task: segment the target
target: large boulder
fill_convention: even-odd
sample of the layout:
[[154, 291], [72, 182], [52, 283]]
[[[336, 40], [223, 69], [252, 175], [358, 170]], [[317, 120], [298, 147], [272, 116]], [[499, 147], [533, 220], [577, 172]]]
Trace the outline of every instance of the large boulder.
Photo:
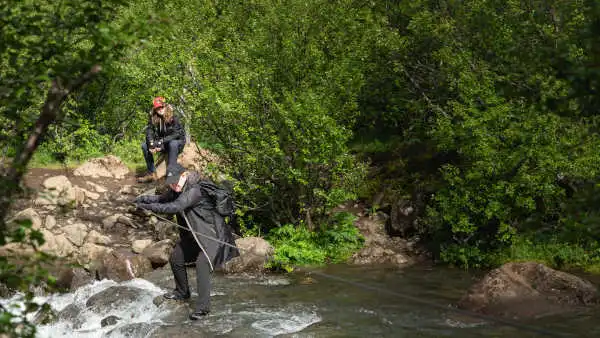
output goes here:
[[552, 269], [535, 262], [526, 262], [522, 263], [508, 263], [497, 269], [493, 270], [487, 274], [478, 282], [470, 288], [468, 292], [458, 303], [458, 308], [490, 315], [512, 317], [538, 317], [568, 311], [581, 306], [598, 304], [600, 300], [597, 289], [592, 283], [574, 275]]
[[173, 241], [169, 239], [167, 239], [154, 243], [153, 243], [148, 246], [142, 251], [142, 255], [146, 257], [156, 266], [161, 266], [166, 264], [169, 260], [171, 254], [173, 250]]
[[77, 168], [73, 172], [75, 176], [84, 176], [96, 178], [101, 177], [106, 177], [118, 179], [123, 179], [130, 172], [127, 166], [117, 157], [112, 155], [109, 155], [104, 157], [91, 159]]
[[409, 244], [406, 240], [396, 237], [393, 238], [388, 235], [385, 229], [385, 219], [378, 214], [373, 217], [360, 217], [355, 223], [357, 227], [365, 239], [364, 246], [350, 257], [348, 263], [359, 265], [374, 265], [381, 264], [399, 266], [405, 266], [413, 263], [414, 259], [409, 254]]
[[42, 219], [38, 213], [32, 208], [28, 208], [19, 212], [8, 222], [9, 226], [9, 230], [18, 227], [20, 222], [27, 221], [31, 222], [32, 229], [39, 230], [42, 224]]
[[42, 184], [45, 189], [50, 190], [59, 191], [64, 191], [69, 189], [73, 186], [67, 177], [63, 175], [58, 175], [60, 176], [55, 176], [45, 179], [43, 183]]
[[112, 243], [112, 241], [109, 236], [104, 235], [95, 230], [92, 229], [87, 235], [85, 239], [85, 242], [96, 244], [104, 245], [108, 245]]
[[77, 223], [65, 226], [61, 229], [65, 234], [66, 238], [67, 238], [75, 245], [79, 247], [83, 245], [85, 239], [88, 234], [88, 229], [86, 225], [81, 223]]
[[56, 279], [56, 286], [61, 289], [65, 289], [72, 292], [81, 287], [88, 284], [92, 283], [94, 280], [93, 276], [87, 271], [85, 269], [67, 266], [63, 266], [55, 275]]
[[40, 248], [40, 250], [53, 255], [64, 258], [65, 257], [69, 257], [73, 255], [77, 252], [77, 249], [72, 243], [65, 235], [55, 235], [51, 232], [42, 228], [41, 233], [43, 234], [45, 242]]
[[39, 206], [50, 205], [72, 206], [76, 206], [83, 203], [85, 196], [84, 194], [73, 186], [66, 176], [62, 175], [47, 178], [43, 183], [44, 190], [39, 193], [38, 196], [34, 202], [34, 204]]
[[154, 242], [153, 241], [152, 239], [137, 239], [132, 241], [132, 251], [135, 253], [142, 253], [143, 250]]
[[79, 249], [79, 254], [77, 258], [77, 263], [87, 268], [91, 266], [92, 263], [100, 262], [102, 257], [113, 251], [108, 247], [92, 243], [87, 242]]
[[265, 240], [259, 237], [246, 237], [244, 238], [240, 238], [236, 240], [236, 244], [240, 252], [240, 256], [236, 257], [225, 264], [222, 270], [226, 273], [255, 272], [261, 272], [265, 270], [265, 265], [271, 258], [274, 252], [274, 248]]
[[97, 313], [106, 313], [113, 309], [127, 306], [140, 300], [145, 295], [145, 291], [141, 289], [133, 287], [117, 285], [110, 287], [91, 296], [86, 302], [86, 308], [92, 312]]
[[149, 272], [152, 271], [152, 266], [149, 259], [141, 255], [135, 255], [117, 251], [113, 251], [106, 254], [102, 257], [100, 266], [97, 269], [98, 277], [101, 279], [110, 279], [116, 281], [124, 281], [140, 277]]

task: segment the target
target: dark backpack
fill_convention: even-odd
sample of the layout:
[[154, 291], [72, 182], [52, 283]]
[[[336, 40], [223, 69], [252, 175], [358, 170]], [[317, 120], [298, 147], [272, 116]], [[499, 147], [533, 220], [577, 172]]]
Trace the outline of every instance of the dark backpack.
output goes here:
[[221, 216], [226, 217], [231, 217], [235, 215], [235, 204], [232, 189], [227, 188], [209, 181], [202, 181], [198, 183], [203, 191], [207, 193], [212, 199], [215, 205], [215, 209]]
[[218, 185], [210, 181], [199, 181], [199, 185], [203, 191], [207, 193], [212, 199], [214, 203], [216, 212], [220, 214], [224, 219], [226, 228], [233, 233], [238, 233], [240, 229], [235, 211], [235, 203], [233, 195], [233, 188], [226, 184]]

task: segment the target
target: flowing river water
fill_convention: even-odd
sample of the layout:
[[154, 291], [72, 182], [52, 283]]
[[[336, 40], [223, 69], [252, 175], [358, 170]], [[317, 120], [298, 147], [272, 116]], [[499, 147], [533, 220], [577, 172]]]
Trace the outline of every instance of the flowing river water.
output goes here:
[[[37, 301], [48, 301], [61, 318], [53, 324], [38, 326], [38, 337], [216, 337], [464, 337], [538, 337], [542, 335], [453, 313], [450, 308], [476, 279], [474, 275], [458, 269], [418, 267], [399, 269], [392, 268], [337, 265], [317, 270], [349, 281], [362, 283], [370, 288], [365, 288], [316, 275], [301, 273], [261, 276], [216, 274], [213, 280], [212, 313], [205, 319], [193, 322], [186, 319], [193, 302], [186, 304], [167, 301], [157, 306], [153, 301], [161, 299], [160, 295], [172, 288], [173, 282], [170, 270], [166, 268], [156, 270], [145, 278], [119, 283], [109, 280], [99, 281], [70, 293], [40, 297]], [[549, 317], [518, 321], [523, 324], [551, 332], [579, 337], [600, 337], [600, 312], [596, 309]], [[403, 294], [446, 307], [441, 309], [403, 299], [377, 289]], [[115, 316], [110, 324], [102, 327], [102, 320], [110, 316]], [[190, 282], [193, 287], [193, 271], [189, 270]], [[2, 302], [16, 302], [13, 298]]]

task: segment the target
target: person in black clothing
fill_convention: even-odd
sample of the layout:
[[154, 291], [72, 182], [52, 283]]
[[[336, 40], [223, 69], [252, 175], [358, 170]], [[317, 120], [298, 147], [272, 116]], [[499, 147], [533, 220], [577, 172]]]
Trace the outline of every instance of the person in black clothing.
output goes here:
[[178, 163], [167, 168], [166, 184], [171, 188], [162, 195], [140, 196], [135, 201], [137, 207], [158, 213], [171, 214], [176, 214], [178, 224], [192, 231], [180, 228], [179, 233], [180, 237], [170, 257], [170, 264], [175, 280], [175, 291], [164, 295], [166, 299], [181, 300], [190, 298], [190, 294], [185, 263], [196, 261], [197, 285], [198, 297], [195, 310], [190, 316], [193, 321], [210, 313], [210, 276], [215, 269], [231, 259], [239, 255], [231, 229], [227, 224], [223, 216], [217, 212], [215, 201], [202, 189], [201, 184], [212, 183], [206, 180], [202, 180], [197, 172], [192, 171], [188, 172]]
[[157, 178], [153, 154], [159, 152], [167, 153], [167, 166], [173, 165], [177, 162], [177, 158], [185, 146], [185, 132], [179, 120], [173, 113], [173, 107], [165, 103], [164, 97], [156, 97], [153, 101], [153, 109], [146, 130], [146, 140], [142, 144], [142, 149], [147, 167], [147, 173], [138, 179], [139, 183], [155, 181]]

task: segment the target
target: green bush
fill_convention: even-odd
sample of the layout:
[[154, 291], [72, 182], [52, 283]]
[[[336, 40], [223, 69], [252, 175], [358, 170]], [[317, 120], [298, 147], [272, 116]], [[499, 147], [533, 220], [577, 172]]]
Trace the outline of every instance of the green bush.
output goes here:
[[339, 263], [344, 262], [355, 252], [362, 247], [365, 240], [354, 225], [355, 216], [345, 212], [335, 214], [330, 224], [312, 232], [303, 224], [296, 226], [289, 224], [271, 230], [265, 238], [275, 247], [275, 255], [269, 267], [275, 269], [293, 270], [296, 265], [321, 265], [327, 263]]
[[136, 136], [138, 137], [133, 137], [120, 140], [112, 144], [108, 152], [118, 157], [126, 164], [132, 169], [136, 169], [142, 167], [145, 169], [145, 163], [141, 147], [142, 142], [145, 140], [145, 136], [141, 135]]
[[509, 261], [536, 261], [558, 269], [579, 270], [591, 270], [600, 265], [600, 244], [597, 243], [593, 246], [585, 246], [566, 242], [551, 238], [543, 240], [533, 240], [520, 235], [514, 242], [510, 249], [490, 259], [500, 264]]

